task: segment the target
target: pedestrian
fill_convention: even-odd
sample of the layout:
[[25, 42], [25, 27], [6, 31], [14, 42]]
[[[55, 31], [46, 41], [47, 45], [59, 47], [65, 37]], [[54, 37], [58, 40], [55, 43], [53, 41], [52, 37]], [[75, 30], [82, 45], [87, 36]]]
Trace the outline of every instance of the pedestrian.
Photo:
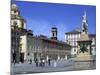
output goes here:
[[32, 60], [30, 58], [30, 64], [32, 64]]
[[40, 59], [40, 66], [42, 66], [42, 59]]
[[14, 52], [13, 57], [13, 62], [15, 65], [16, 61], [16, 54]]
[[48, 60], [48, 64], [50, 67], [51, 63], [51, 60], [49, 58]]
[[36, 62], [36, 67], [38, 67], [38, 59], [36, 57], [35, 64]]

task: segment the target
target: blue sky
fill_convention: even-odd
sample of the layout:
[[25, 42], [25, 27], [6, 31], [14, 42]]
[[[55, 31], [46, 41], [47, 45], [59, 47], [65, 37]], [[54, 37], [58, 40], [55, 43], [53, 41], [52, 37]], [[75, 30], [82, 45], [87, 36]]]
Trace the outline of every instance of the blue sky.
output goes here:
[[96, 8], [95, 6], [91, 6], [77, 5], [61, 4], [49, 3], [31, 2], [19, 1], [13, 1], [12, 3], [18, 4], [17, 5], [20, 11], [21, 16], [26, 20], [27, 24], [27, 29], [29, 29], [33, 30], [33, 34], [35, 35], [39, 35], [41, 34], [45, 35], [49, 37], [51, 36], [51, 28], [52, 26], [56, 26], [58, 29], [58, 39], [60, 40], [64, 40], [64, 37], [65, 33], [73, 30], [77, 27], [80, 27], [81, 29], [82, 21], [82, 17], [84, 13], [84, 9], [85, 10], [87, 14], [88, 26], [88, 33], [95, 33], [96, 31]]

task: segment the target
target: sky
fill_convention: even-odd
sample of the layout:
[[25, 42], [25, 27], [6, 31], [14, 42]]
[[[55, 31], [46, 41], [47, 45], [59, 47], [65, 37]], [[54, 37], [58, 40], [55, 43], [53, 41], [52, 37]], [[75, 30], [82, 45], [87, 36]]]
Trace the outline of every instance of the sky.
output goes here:
[[58, 40], [60, 40], [64, 41], [65, 37], [65, 33], [73, 30], [77, 28], [77, 27], [81, 28], [82, 24], [82, 16], [84, 15], [84, 11], [86, 11], [87, 15], [88, 25], [88, 33], [91, 34], [95, 34], [96, 32], [96, 8], [95, 6], [85, 5], [81, 5], [65, 4], [49, 3], [34, 2], [18, 1], [12, 1], [12, 3], [15, 3], [18, 7], [20, 11], [20, 15], [26, 20], [27, 25], [27, 29], [31, 29], [32, 30], [34, 35], [42, 35], [40, 34], [47, 36], [47, 37], [51, 37], [51, 27], [57, 27], [58, 31]]

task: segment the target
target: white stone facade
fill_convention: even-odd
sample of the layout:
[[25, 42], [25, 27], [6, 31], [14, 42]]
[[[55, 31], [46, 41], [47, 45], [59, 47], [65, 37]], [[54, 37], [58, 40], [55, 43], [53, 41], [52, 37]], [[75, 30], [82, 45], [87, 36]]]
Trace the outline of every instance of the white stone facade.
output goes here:
[[[66, 42], [72, 46], [71, 53], [72, 57], [74, 55], [77, 55], [78, 45], [77, 41], [80, 39], [80, 34], [82, 33], [69, 32], [66, 34], [65, 35], [65, 42]], [[92, 55], [96, 55], [96, 38], [95, 34], [89, 34], [89, 37], [92, 41], [91, 47], [92, 45], [91, 49], [92, 47]]]
[[74, 33], [69, 33], [65, 35], [65, 42], [66, 42], [70, 45], [72, 46], [71, 51], [71, 55], [73, 55], [73, 56], [77, 54], [78, 46], [77, 40], [78, 41], [80, 37], [80, 34], [82, 33], [78, 32], [75, 31]]

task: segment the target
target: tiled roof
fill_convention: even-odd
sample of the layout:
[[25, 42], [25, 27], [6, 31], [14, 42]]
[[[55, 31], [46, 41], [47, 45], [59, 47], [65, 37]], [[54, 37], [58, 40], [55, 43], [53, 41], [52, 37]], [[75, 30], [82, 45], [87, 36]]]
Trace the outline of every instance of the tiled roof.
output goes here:
[[37, 36], [33, 36], [33, 37], [41, 39], [46, 41], [55, 43], [64, 44], [68, 46], [71, 46], [65, 42], [57, 40], [52, 39], [45, 36], [46, 37]]

